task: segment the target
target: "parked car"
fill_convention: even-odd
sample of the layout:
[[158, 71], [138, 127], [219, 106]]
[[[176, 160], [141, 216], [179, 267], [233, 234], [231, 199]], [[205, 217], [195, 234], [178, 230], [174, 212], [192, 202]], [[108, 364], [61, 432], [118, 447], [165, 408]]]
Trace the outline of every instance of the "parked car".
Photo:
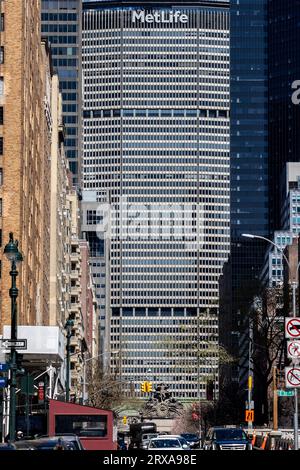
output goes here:
[[182, 437], [185, 439], [190, 446], [192, 448], [196, 448], [200, 447], [200, 440], [198, 435], [193, 433], [182, 433], [181, 436]]
[[159, 434], [157, 433], [147, 433], [142, 435], [142, 441], [141, 445], [142, 449], [148, 449], [148, 447], [150, 440], [159, 436]]
[[46, 439], [59, 438], [63, 439], [70, 448], [69, 450], [85, 450], [79, 438], [76, 434], [68, 433], [64, 433], [66, 434], [57, 434], [54, 436], [43, 435], [38, 437], [40, 439]]
[[235, 427], [213, 427], [209, 429], [209, 430], [205, 438], [203, 446], [203, 450], [252, 450], [252, 445], [248, 437], [243, 429]]
[[0, 451], [5, 451], [16, 450], [16, 446], [14, 444], [10, 443], [0, 443]]
[[67, 445], [73, 447], [73, 448], [69, 450], [85, 450], [81, 442], [79, 437], [75, 434], [56, 434], [55, 437], [59, 437], [63, 438], [64, 441], [66, 441]]
[[[75, 450], [73, 446], [73, 444], [71, 444], [66, 441], [61, 437], [56, 436], [56, 437], [39, 438], [27, 442], [30, 442], [30, 449], [27, 450], [40, 450], [38, 451], [45, 450]], [[21, 441], [18, 442], [21, 443]]]
[[160, 449], [161, 450], [190, 450], [190, 448], [188, 444], [185, 439], [179, 436], [175, 437], [171, 436], [158, 436], [158, 437], [151, 439], [148, 446], [148, 450]]

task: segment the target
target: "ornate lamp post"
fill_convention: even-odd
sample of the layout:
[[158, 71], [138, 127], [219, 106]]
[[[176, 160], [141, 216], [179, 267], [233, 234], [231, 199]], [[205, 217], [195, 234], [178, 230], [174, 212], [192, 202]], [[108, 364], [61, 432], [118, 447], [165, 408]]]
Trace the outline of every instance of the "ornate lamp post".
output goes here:
[[[4, 253], [9, 261], [11, 262], [11, 268], [10, 275], [12, 278], [12, 283], [9, 292], [11, 299], [11, 340], [16, 341], [17, 339], [17, 304], [18, 290], [16, 286], [16, 279], [18, 275], [17, 267], [17, 263], [22, 262], [24, 258], [18, 249], [18, 241], [13, 239], [13, 233], [10, 231], [9, 238], [9, 242], [4, 249]], [[9, 435], [10, 441], [15, 441], [16, 421], [16, 392], [17, 360], [17, 354], [16, 349], [12, 343], [10, 358], [11, 372], [10, 379], [10, 406]]]

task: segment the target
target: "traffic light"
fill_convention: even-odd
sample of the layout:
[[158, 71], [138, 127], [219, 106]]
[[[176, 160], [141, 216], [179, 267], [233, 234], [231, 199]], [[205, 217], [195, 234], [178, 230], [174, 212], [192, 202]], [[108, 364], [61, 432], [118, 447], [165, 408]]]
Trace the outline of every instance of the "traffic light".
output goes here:
[[152, 392], [153, 388], [152, 387], [152, 382], [147, 382], [147, 392]]
[[147, 391], [147, 382], [142, 382], [141, 387], [141, 391], [144, 393], [148, 392]]
[[125, 415], [123, 418], [123, 424], [126, 425], [127, 423], [127, 418]]
[[22, 365], [23, 359], [23, 354], [21, 354], [18, 352], [16, 352], [16, 356], [17, 374], [19, 375], [23, 375], [25, 374], [25, 370]]

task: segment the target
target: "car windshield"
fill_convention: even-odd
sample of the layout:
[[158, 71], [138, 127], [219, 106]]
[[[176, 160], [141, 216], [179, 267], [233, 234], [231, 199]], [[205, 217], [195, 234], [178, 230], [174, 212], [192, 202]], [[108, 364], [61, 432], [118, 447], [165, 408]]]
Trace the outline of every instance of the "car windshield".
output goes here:
[[221, 429], [215, 431], [216, 439], [219, 440], [247, 440], [247, 437], [243, 430], [239, 429]]
[[170, 447], [175, 448], [179, 448], [181, 447], [178, 439], [156, 439], [151, 442], [151, 447], [158, 448], [165, 448]]
[[157, 434], [145, 434], [147, 435], [143, 435], [142, 439], [145, 440], [149, 440], [153, 438], [157, 437]]
[[58, 444], [62, 444], [62, 443], [56, 440], [51, 440], [47, 441], [40, 442], [34, 443], [33, 441], [33, 445], [36, 449], [43, 450], [53, 450]]
[[196, 435], [194, 434], [182, 434], [182, 437], [188, 440], [188, 439], [191, 440], [196, 440], [198, 439]]

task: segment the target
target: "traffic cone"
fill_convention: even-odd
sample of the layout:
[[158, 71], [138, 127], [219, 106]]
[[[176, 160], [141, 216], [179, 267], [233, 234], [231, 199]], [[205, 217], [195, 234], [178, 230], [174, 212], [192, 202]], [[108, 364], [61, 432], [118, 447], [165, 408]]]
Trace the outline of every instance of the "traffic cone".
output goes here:
[[264, 436], [263, 441], [261, 445], [260, 449], [265, 450], [268, 437], [268, 433]]
[[254, 430], [251, 442], [252, 446], [254, 446], [256, 441], [256, 431]]

